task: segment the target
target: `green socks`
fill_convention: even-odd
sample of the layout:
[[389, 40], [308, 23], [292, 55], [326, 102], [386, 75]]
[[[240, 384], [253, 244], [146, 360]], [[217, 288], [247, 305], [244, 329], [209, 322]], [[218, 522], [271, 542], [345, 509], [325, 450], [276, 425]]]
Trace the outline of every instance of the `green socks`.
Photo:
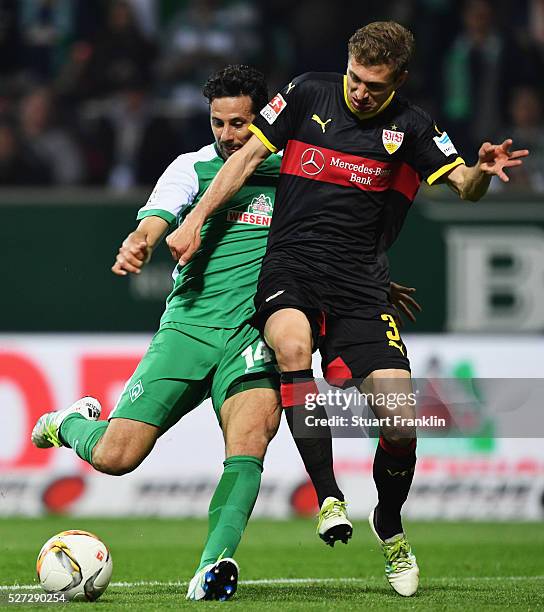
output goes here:
[[80, 458], [92, 465], [92, 451], [105, 432], [108, 425], [108, 421], [93, 421], [86, 419], [82, 414], [74, 413], [65, 418], [61, 425], [59, 432], [59, 436], [64, 444], [73, 449]]
[[[211, 563], [215, 563], [219, 557], [231, 557], [235, 552], [252, 511], [259, 491], [263, 466], [262, 461], [256, 457], [242, 455], [230, 457], [224, 461], [224, 471], [216, 489], [209, 508], [209, 522], [207, 539], [198, 570]], [[80, 458], [92, 465], [92, 451], [103, 435], [108, 425], [108, 421], [89, 421], [79, 414], [71, 414], [63, 422], [60, 428], [59, 435], [63, 443], [74, 450]]]
[[262, 461], [256, 457], [240, 455], [230, 457], [224, 461], [224, 471], [216, 489], [209, 508], [209, 520], [207, 541], [197, 571], [211, 563], [215, 563], [219, 557], [232, 557], [238, 545], [254, 506], [259, 491], [263, 466]]

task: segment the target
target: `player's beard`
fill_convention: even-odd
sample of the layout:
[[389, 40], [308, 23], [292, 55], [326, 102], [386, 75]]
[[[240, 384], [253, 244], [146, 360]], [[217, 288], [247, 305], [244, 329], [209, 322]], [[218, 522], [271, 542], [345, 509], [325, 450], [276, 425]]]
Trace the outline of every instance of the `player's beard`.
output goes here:
[[217, 144], [221, 154], [221, 155], [225, 161], [226, 160], [234, 153], [241, 148], [240, 146], [236, 145], [228, 145], [225, 143], [218, 142]]

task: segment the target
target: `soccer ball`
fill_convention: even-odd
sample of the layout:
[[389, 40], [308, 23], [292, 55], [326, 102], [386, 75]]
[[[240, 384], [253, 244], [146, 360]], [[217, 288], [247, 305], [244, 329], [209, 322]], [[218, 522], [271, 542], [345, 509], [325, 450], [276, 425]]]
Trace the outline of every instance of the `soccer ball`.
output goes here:
[[54, 536], [45, 543], [38, 556], [37, 563], [37, 572], [40, 583], [46, 592], [64, 594], [67, 600], [93, 601], [99, 598], [106, 589], [110, 581], [112, 573], [112, 558], [107, 548], [101, 540], [90, 532], [78, 530], [68, 530]]

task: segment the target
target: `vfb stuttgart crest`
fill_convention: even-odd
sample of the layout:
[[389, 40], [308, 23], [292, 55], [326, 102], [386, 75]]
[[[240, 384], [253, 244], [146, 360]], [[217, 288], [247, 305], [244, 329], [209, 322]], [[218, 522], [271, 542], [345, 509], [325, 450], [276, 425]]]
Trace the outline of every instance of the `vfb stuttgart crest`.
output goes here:
[[404, 132], [393, 130], [384, 129], [382, 133], [382, 141], [385, 148], [388, 153], [391, 154], [395, 153], [401, 146], [404, 138]]

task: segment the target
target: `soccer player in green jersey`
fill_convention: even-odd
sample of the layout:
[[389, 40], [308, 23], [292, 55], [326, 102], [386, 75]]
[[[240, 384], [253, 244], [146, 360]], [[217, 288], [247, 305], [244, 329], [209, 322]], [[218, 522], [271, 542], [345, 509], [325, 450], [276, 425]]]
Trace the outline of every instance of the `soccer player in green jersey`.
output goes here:
[[[253, 180], [206, 223], [206, 243], [189, 265], [174, 270], [174, 285], [157, 333], [107, 421], [98, 421], [101, 409], [99, 402], [91, 397], [82, 398], [67, 409], [41, 416], [31, 437], [37, 447], [67, 446], [99, 471], [117, 476], [135, 469], [151, 451], [158, 437], [209, 396], [224, 434], [226, 456], [223, 473], [210, 504], [208, 536], [199, 566], [186, 594], [189, 599], [229, 599], [236, 590], [238, 567], [232, 558], [257, 498], [266, 447], [277, 431], [281, 412], [275, 361], [256, 329], [248, 323], [254, 312], [253, 300], [268, 233], [281, 157], [271, 155], [258, 170]], [[246, 66], [230, 66], [210, 77], [203, 92], [210, 102], [210, 119], [215, 142], [193, 153], [181, 155], [166, 169], [144, 207], [138, 212], [139, 226], [124, 240], [111, 270], [117, 275], [138, 274], [165, 232], [180, 223], [198, 202], [225, 160], [250, 138], [248, 127], [269, 98], [263, 74]]]

